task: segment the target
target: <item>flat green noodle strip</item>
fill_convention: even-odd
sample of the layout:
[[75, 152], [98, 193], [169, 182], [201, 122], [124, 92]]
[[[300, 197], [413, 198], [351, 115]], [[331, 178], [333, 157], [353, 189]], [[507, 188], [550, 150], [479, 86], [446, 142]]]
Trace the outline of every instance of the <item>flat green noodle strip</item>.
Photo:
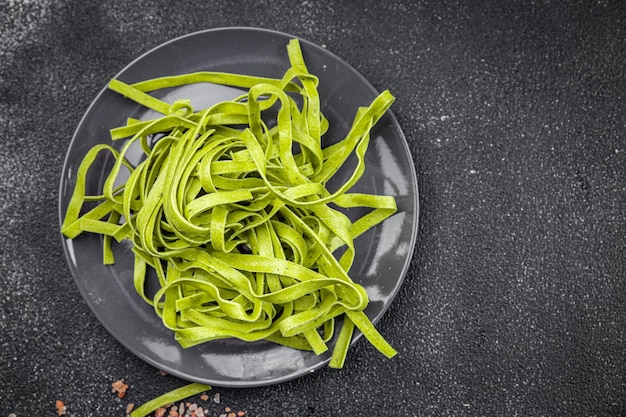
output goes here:
[[337, 369], [341, 369], [344, 365], [350, 343], [351, 342], [355, 326], [348, 316], [345, 316], [341, 329], [339, 333], [331, 359], [329, 363], [329, 367]]
[[197, 383], [192, 383], [171, 391], [147, 402], [130, 412], [130, 417], [145, 417], [154, 411], [161, 407], [164, 407], [170, 404], [175, 403], [206, 391], [211, 390], [211, 386]]
[[[135, 256], [134, 289], [154, 310], [184, 348], [213, 340], [233, 337], [246, 341], [265, 340], [321, 354], [327, 350], [334, 333], [335, 319], [343, 315], [343, 325], [333, 351], [330, 367], [343, 367], [354, 328], [358, 328], [373, 345], [389, 358], [396, 354], [363, 313], [368, 301], [366, 290], [350, 279], [348, 272], [355, 257], [354, 239], [397, 212], [394, 197], [348, 193], [366, 169], [364, 156], [370, 141], [370, 130], [393, 103], [393, 96], [385, 90], [369, 106], [358, 109], [352, 126], [343, 140], [322, 149], [322, 137], [329, 125], [320, 108], [317, 77], [308, 73], [298, 41], [292, 40], [287, 48], [291, 66], [280, 79], [205, 72], [166, 77], [130, 84], [113, 79], [108, 87], [130, 99], [163, 114], [161, 118], [145, 121], [129, 119], [128, 124], [111, 130], [111, 140], [127, 140], [119, 152], [106, 145], [97, 145], [84, 158], [61, 231], [72, 239], [84, 232], [105, 234], [104, 263], [114, 262], [109, 240], [131, 239]], [[147, 94], [151, 91], [202, 82], [210, 82], [248, 90], [236, 99], [195, 112], [186, 99], [169, 104]], [[110, 151], [116, 159], [99, 196], [85, 196], [86, 174], [100, 152]], [[358, 161], [348, 180], [331, 194], [325, 185], [352, 153]], [[132, 143], [139, 143], [145, 158], [133, 167], [124, 158]], [[363, 207], [371, 209], [367, 214], [351, 222], [339, 208]], [[145, 293], [150, 269], [155, 271], [160, 286], [153, 298]], [[125, 166], [129, 175], [124, 185], [115, 187]], [[94, 201], [97, 206], [87, 211], [82, 207], [86, 201]], [[267, 120], [266, 111], [275, 108], [275, 119]], [[345, 248], [337, 260], [335, 250]], [[302, 99], [298, 106], [294, 93]]]

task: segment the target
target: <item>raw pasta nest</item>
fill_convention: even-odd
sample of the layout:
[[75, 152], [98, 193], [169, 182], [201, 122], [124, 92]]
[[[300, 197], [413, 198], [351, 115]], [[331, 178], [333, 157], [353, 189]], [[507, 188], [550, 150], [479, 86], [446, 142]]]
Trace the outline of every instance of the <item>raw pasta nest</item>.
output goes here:
[[[393, 102], [393, 96], [385, 90], [369, 106], [358, 109], [351, 128], [342, 140], [322, 149], [322, 138], [329, 126], [320, 109], [317, 77], [307, 71], [298, 40], [292, 40], [287, 47], [291, 65], [280, 79], [211, 72], [203, 72], [153, 79], [130, 85], [114, 78], [109, 88], [142, 105], [162, 113], [162, 117], [147, 121], [131, 120], [124, 126], [111, 130], [111, 139], [125, 141], [119, 152], [111, 144], [98, 144], [87, 153], [79, 167], [75, 187], [62, 227], [62, 234], [73, 239], [86, 232], [104, 235], [104, 263], [114, 263], [111, 240], [131, 240], [135, 257], [134, 286], [138, 294], [151, 305], [183, 348], [222, 338], [236, 338], [246, 341], [266, 340], [298, 349], [313, 350], [317, 355], [327, 350], [333, 336], [336, 318], [343, 318], [329, 366], [342, 368], [355, 326], [388, 358], [396, 353], [374, 327], [363, 311], [369, 302], [365, 290], [347, 275], [355, 257], [354, 238], [397, 212], [394, 197], [348, 192], [364, 173], [364, 156], [370, 140], [370, 130]], [[244, 89], [245, 93], [235, 100], [223, 102], [196, 112], [187, 100], [179, 100], [170, 105], [148, 94], [154, 90], [202, 82], [216, 83]], [[115, 161], [99, 195], [84, 195], [89, 168], [102, 153], [111, 153]], [[358, 162], [349, 179], [333, 192], [328, 191], [327, 183], [352, 153]], [[134, 166], [125, 158], [129, 147], [139, 142], [145, 157]], [[160, 285], [154, 297], [145, 293], [148, 270], [154, 269]], [[341, 210], [352, 207], [370, 208], [366, 215], [352, 222]], [[123, 185], [117, 185], [122, 172], [130, 173]]]

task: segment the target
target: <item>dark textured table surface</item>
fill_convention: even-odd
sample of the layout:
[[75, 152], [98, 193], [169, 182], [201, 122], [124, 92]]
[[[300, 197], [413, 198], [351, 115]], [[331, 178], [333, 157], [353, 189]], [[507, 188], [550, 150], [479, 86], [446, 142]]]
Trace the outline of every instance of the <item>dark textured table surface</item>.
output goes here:
[[[55, 399], [64, 400], [70, 416], [124, 416], [128, 402], [139, 404], [186, 382], [164, 375], [131, 354], [105, 331], [81, 298], [65, 261], [58, 229], [58, 185], [65, 152], [82, 114], [108, 80], [137, 56], [167, 40], [192, 32], [222, 26], [253, 26], [283, 31], [323, 45], [359, 70], [378, 90], [389, 88], [397, 98], [393, 110], [409, 142], [418, 173], [420, 192], [420, 229], [414, 259], [402, 289], [377, 328], [400, 353], [388, 361], [362, 340], [354, 346], [344, 370], [323, 369], [303, 378], [264, 388], [235, 389], [214, 388], [222, 403], [206, 405], [216, 417], [228, 406], [249, 416], [409, 415], [417, 416], [626, 416], [626, 9], [624, 1], [333, 1], [187, 1], [3, 0], [0, 9], [0, 416], [55, 416]], [[112, 395], [110, 383], [119, 378], [131, 385], [125, 399]]]

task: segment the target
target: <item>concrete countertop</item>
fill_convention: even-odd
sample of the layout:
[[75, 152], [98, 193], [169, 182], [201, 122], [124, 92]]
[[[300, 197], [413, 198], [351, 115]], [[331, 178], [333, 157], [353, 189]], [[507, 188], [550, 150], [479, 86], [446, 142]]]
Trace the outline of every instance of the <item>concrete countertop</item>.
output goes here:
[[[618, 1], [471, 2], [459, 1], [244, 1], [135, 1], [13, 0], [0, 4], [0, 355], [0, 416], [55, 416], [55, 400], [63, 399], [69, 416], [124, 416], [127, 403], [140, 404], [186, 382], [160, 373], [122, 347], [91, 314], [72, 278], [61, 247], [57, 204], [60, 173], [72, 134], [91, 101], [114, 75], [139, 55], [166, 41], [194, 31], [225, 26], [253, 26], [283, 31], [323, 45], [355, 67], [379, 90], [390, 89], [397, 98], [392, 108], [409, 142], [417, 170], [420, 190], [420, 229], [413, 262], [400, 293], [377, 327], [400, 354], [388, 361], [362, 340], [354, 347], [343, 370], [324, 369], [293, 381], [262, 388], [236, 389], [215, 387], [210, 394], [220, 393], [220, 404], [209, 401], [210, 416], [223, 414], [226, 406], [250, 416], [410, 415], [417, 416], [626, 416], [626, 3]], [[111, 391], [111, 382], [121, 379], [130, 385], [127, 396], [120, 400]]]

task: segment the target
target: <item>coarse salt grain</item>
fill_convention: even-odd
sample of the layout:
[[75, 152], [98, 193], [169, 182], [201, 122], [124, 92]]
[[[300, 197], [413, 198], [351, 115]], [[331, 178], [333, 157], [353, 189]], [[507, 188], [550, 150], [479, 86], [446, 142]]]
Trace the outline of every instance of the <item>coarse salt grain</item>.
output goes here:
[[112, 383], [112, 392], [117, 392], [117, 396], [120, 398], [124, 397], [129, 386], [122, 381], [123, 380], [119, 380]]
[[67, 408], [64, 403], [64, 402], [60, 400], [56, 400], [55, 403], [55, 407], [57, 411], [57, 415], [60, 416], [65, 415], [67, 410]]

